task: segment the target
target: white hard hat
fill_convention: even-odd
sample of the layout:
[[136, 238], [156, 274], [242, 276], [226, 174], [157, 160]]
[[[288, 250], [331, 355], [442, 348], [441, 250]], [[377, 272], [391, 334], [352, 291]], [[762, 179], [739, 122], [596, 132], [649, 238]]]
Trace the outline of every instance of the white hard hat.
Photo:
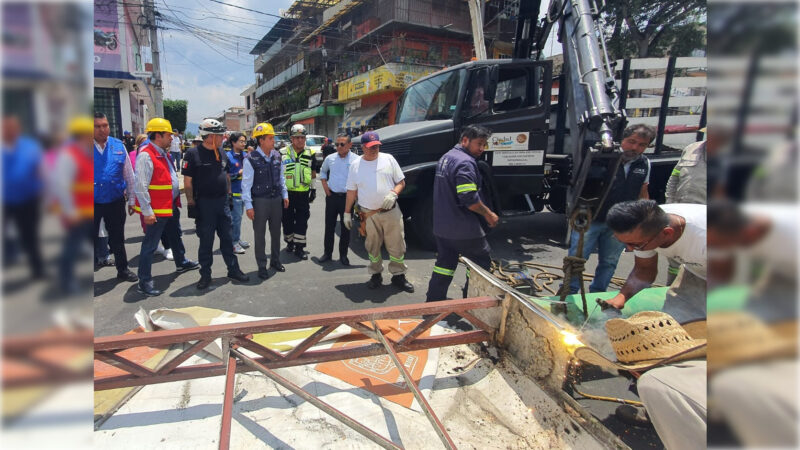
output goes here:
[[306, 130], [304, 126], [304, 125], [298, 123], [292, 126], [290, 132], [290, 136], [306, 136]]
[[201, 136], [205, 136], [213, 134], [217, 134], [221, 135], [225, 133], [226, 129], [220, 122], [215, 119], [208, 118], [203, 120], [199, 127], [199, 133]]

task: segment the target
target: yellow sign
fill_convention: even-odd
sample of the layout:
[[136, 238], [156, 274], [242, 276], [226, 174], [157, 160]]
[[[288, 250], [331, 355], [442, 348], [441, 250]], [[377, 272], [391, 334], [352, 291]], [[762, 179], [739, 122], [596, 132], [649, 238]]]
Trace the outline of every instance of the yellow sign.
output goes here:
[[389, 63], [343, 81], [339, 84], [338, 101], [347, 101], [385, 90], [401, 90], [413, 82], [438, 70], [434, 67], [395, 63]]

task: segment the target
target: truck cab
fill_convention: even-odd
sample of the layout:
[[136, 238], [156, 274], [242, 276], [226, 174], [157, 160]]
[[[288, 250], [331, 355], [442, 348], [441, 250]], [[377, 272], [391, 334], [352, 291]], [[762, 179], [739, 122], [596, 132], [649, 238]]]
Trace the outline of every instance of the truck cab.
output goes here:
[[[542, 208], [545, 155], [548, 143], [550, 96], [552, 62], [521, 59], [503, 59], [474, 61], [447, 68], [419, 80], [407, 87], [398, 102], [396, 124], [377, 130], [382, 143], [382, 152], [393, 154], [406, 175], [406, 187], [399, 201], [406, 218], [412, 218], [410, 230], [424, 247], [433, 248], [435, 243], [432, 233], [433, 193], [434, 173], [438, 159], [456, 144], [463, 126], [474, 124], [485, 126], [493, 133], [479, 162], [484, 181], [484, 198], [489, 199], [490, 207], [500, 215], [531, 212]], [[359, 140], [354, 138], [355, 151], [360, 151]]]

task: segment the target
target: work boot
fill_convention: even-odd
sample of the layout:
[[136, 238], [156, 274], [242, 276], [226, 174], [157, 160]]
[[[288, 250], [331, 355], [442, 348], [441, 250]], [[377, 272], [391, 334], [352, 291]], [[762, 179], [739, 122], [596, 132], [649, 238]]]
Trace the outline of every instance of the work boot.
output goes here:
[[323, 263], [330, 261], [332, 259], [332, 255], [329, 253], [325, 253], [319, 258], [318, 262]]
[[258, 277], [265, 280], [269, 278], [269, 273], [266, 267], [263, 267], [258, 269]]
[[295, 249], [295, 246], [293, 242], [288, 242], [287, 244], [286, 251], [289, 253], [293, 253]]
[[348, 258], [346, 257], [348, 256], [342, 256], [340, 259], [341, 264], [344, 266], [350, 266], [350, 263]]
[[396, 275], [391, 278], [391, 284], [406, 292], [410, 293], [414, 293], [414, 288], [412, 284], [408, 282], [404, 274], [399, 274], [401, 275]]
[[382, 277], [380, 273], [377, 273], [372, 275], [370, 280], [368, 281], [367, 286], [370, 289], [375, 289], [379, 288], [382, 284]]
[[139, 280], [137, 275], [127, 268], [125, 271], [119, 272], [117, 274], [117, 278], [120, 279], [130, 282], [136, 282]]
[[308, 258], [303, 246], [299, 245], [295, 245], [294, 253], [295, 255], [296, 256], [302, 260], [307, 260]]
[[270, 265], [273, 268], [278, 272], [285, 272], [286, 270], [284, 266], [280, 263], [280, 261], [273, 260]]
[[203, 290], [209, 287], [211, 282], [211, 278], [209, 277], [201, 277], [201, 278], [196, 285], [197, 289], [202, 290]]
[[200, 266], [198, 262], [187, 259], [176, 269], [177, 274], [178, 273], [182, 273], [193, 270], [198, 269], [199, 269]]
[[137, 286], [137, 291], [148, 296], [158, 296], [162, 294], [162, 291], [155, 289], [152, 280], [144, 282], [140, 280]]
[[249, 281], [249, 277], [240, 270], [241, 269], [235, 268], [237, 269], [229, 270], [227, 276], [227, 277], [231, 279], [236, 281], [245, 282]]

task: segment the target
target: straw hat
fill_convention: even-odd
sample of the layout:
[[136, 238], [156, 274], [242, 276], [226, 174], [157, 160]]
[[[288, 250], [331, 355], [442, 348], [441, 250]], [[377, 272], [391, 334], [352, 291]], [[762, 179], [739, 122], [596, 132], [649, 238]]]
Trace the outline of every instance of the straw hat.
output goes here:
[[709, 371], [715, 371], [727, 367], [741, 364], [793, 356], [796, 351], [796, 335], [783, 336], [753, 315], [742, 311], [724, 311], [712, 313], [709, 317], [709, 328], [714, 337], [708, 351], [708, 365]]
[[581, 347], [575, 350], [574, 354], [577, 358], [594, 365], [620, 370], [643, 371], [660, 365], [682, 360], [705, 357], [707, 340], [698, 336], [705, 336], [705, 320], [694, 322], [686, 327], [694, 331], [695, 337], [670, 315], [659, 311], [644, 311], [625, 319], [611, 319], [606, 322], [606, 331], [618, 361], [612, 361], [590, 347]]

